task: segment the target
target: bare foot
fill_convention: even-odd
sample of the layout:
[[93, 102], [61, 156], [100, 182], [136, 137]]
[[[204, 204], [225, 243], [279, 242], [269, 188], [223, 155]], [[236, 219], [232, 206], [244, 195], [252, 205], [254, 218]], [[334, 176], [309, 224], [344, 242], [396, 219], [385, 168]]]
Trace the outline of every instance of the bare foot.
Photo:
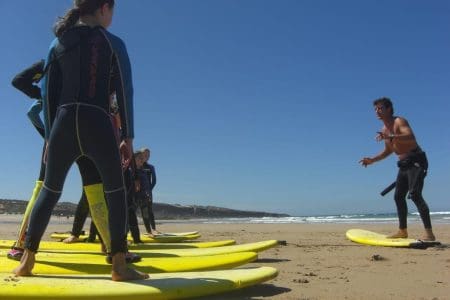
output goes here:
[[112, 280], [115, 281], [125, 281], [140, 280], [149, 278], [149, 275], [127, 267], [125, 259], [125, 253], [120, 252], [115, 254], [112, 258]]
[[425, 234], [423, 238], [422, 237], [422, 241], [435, 241], [436, 239], [433, 233], [432, 229], [425, 229]]
[[386, 237], [389, 238], [394, 239], [399, 238], [408, 238], [408, 234], [407, 229], [399, 229], [397, 233]]
[[156, 230], [154, 230], [152, 231], [153, 235], [161, 235], [162, 233]]
[[145, 235], [152, 238], [154, 237], [153, 233], [149, 232], [151, 233], [146, 232], [148, 233], [144, 233], [144, 235]]
[[20, 265], [13, 270], [13, 273], [17, 276], [32, 276], [32, 270], [34, 266], [35, 262], [35, 253], [27, 249], [25, 249], [24, 253], [20, 262]]
[[71, 243], [79, 242], [83, 241], [79, 238], [73, 235], [71, 235], [71, 236], [63, 240], [64, 243]]

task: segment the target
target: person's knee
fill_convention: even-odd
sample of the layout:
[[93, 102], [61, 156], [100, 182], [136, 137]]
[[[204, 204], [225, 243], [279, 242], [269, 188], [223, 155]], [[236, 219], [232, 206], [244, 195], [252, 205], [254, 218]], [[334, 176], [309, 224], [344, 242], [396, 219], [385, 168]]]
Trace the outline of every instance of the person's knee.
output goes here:
[[421, 193], [415, 192], [411, 192], [410, 195], [411, 200], [414, 202], [419, 211], [426, 211], [429, 209], [427, 204], [423, 198]]
[[62, 192], [53, 190], [44, 185], [40, 192], [40, 194], [39, 198], [42, 198], [47, 200], [41, 203], [42, 206], [47, 206], [50, 207], [45, 209], [53, 209], [54, 206], [58, 201], [61, 195], [61, 193]]
[[396, 203], [402, 203], [406, 201], [406, 194], [402, 193], [400, 193], [396, 192], [394, 195], [394, 199]]

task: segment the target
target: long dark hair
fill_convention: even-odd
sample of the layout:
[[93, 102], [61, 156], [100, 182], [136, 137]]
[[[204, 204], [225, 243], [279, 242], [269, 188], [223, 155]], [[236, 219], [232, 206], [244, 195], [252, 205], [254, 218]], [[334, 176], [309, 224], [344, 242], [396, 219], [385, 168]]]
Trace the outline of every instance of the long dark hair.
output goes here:
[[93, 15], [97, 9], [101, 7], [105, 4], [109, 4], [110, 8], [114, 8], [114, 0], [74, 0], [73, 8], [69, 9], [63, 17], [59, 17], [58, 20], [55, 24], [53, 29], [55, 36], [59, 37], [65, 32], [76, 24], [80, 16], [89, 15]]

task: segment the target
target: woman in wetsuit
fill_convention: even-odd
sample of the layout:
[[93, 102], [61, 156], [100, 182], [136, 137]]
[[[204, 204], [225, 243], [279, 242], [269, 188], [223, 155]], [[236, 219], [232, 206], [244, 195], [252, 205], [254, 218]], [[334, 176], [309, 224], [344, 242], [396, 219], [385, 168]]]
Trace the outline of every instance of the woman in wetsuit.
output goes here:
[[105, 30], [111, 23], [113, 12], [114, 0], [75, 0], [75, 5], [55, 26], [56, 38], [51, 45], [46, 63], [47, 72], [43, 81], [43, 102], [45, 118], [45, 135], [47, 143], [46, 156], [47, 165], [44, 183], [32, 213], [25, 243], [25, 251], [20, 264], [14, 271], [15, 275], [24, 276], [31, 275], [40, 241], [50, 219], [51, 213], [61, 194], [65, 178], [73, 162], [80, 157], [87, 157], [95, 163], [102, 179], [109, 212], [109, 228], [111, 239], [112, 271], [112, 279], [117, 281], [148, 278], [148, 275], [127, 268], [125, 258], [127, 250], [126, 237], [126, 206], [120, 153], [117, 149], [114, 131], [109, 115], [109, 94], [116, 92], [122, 124], [122, 132], [120, 149], [125, 162], [129, 161], [132, 151], [132, 140], [134, 136], [133, 123], [133, 101], [130, 63], [123, 41]]

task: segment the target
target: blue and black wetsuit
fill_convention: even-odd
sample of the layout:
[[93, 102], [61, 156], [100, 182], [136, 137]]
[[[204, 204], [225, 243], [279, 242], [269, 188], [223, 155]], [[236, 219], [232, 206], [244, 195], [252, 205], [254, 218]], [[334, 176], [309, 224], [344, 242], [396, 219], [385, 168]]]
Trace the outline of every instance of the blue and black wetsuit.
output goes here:
[[47, 72], [43, 81], [43, 99], [45, 127], [45, 136], [48, 141], [47, 156], [47, 167], [44, 184], [32, 214], [26, 240], [26, 248], [36, 252], [41, 239], [50, 219], [51, 213], [60, 197], [66, 176], [73, 162], [82, 157], [86, 157], [93, 161], [101, 176], [109, 212], [109, 227], [111, 235], [111, 254], [126, 252], [126, 211], [125, 192], [121, 166], [121, 160], [109, 112], [109, 94], [116, 92], [122, 124], [122, 139], [133, 138], [133, 95], [130, 64], [124, 42], [101, 27], [76, 26], [70, 29], [52, 43], [46, 63]]

